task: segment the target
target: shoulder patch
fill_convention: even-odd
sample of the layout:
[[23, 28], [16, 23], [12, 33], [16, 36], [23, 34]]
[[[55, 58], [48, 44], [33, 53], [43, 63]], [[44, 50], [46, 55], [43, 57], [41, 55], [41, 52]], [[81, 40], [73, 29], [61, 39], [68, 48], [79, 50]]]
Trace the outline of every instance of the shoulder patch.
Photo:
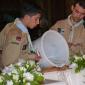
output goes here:
[[16, 36], [16, 40], [19, 41], [21, 41], [21, 37], [20, 36]]

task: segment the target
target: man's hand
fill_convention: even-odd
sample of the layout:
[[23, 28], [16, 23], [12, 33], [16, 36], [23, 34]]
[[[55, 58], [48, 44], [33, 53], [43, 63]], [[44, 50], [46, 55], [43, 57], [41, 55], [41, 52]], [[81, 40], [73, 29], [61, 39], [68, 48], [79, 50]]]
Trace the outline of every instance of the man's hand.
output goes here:
[[36, 53], [32, 53], [32, 55], [31, 53], [29, 57], [28, 55], [29, 59], [33, 60], [37, 62], [41, 59], [41, 56]]
[[41, 58], [41, 56], [37, 54], [35, 54], [35, 56], [34, 60], [38, 62]]

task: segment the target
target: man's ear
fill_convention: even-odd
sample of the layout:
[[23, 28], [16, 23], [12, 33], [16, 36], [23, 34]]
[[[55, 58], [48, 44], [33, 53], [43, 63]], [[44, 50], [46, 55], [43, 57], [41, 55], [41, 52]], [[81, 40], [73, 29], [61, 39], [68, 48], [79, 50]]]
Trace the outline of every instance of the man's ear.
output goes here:
[[72, 12], [74, 10], [74, 6], [72, 4], [71, 9]]
[[26, 15], [25, 15], [23, 19], [24, 19], [24, 22], [27, 26], [28, 22], [29, 24], [31, 20], [30, 16]]
[[30, 16], [26, 15], [23, 17], [26, 19], [30, 19]]
[[25, 15], [24, 18], [24, 20], [28, 22], [29, 21], [30, 23], [31, 17], [29, 15]]

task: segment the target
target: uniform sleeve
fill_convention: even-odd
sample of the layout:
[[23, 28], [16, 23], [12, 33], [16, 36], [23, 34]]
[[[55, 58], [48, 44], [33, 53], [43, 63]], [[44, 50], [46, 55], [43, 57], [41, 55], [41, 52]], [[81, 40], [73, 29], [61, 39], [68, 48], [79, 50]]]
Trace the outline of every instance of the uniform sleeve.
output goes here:
[[60, 20], [61, 21], [58, 21], [49, 29], [59, 31], [59, 29], [63, 27], [63, 24], [64, 22]]
[[84, 55], [85, 53], [85, 28], [84, 28], [82, 41], [83, 41], [82, 44], [82, 49]]
[[50, 29], [52, 30], [56, 30], [57, 32], [58, 25], [57, 21]]
[[14, 63], [18, 60], [20, 54], [21, 40], [21, 35], [20, 35], [16, 33], [12, 33], [6, 36], [7, 38], [6, 37], [6, 42], [3, 49], [2, 55], [1, 59], [2, 57], [2, 62], [3, 66], [4, 66]]

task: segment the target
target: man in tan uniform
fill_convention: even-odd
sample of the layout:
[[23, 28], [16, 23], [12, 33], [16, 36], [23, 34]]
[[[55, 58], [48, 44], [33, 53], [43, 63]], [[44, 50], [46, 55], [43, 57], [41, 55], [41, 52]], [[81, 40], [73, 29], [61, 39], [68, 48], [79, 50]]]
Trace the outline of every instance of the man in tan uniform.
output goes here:
[[84, 23], [83, 17], [84, 19], [85, 15], [85, 0], [79, 0], [78, 2], [78, 0], [75, 2], [74, 3], [71, 8], [72, 12], [68, 17], [67, 19], [62, 20], [58, 21], [55, 25], [50, 28], [54, 30], [55, 30], [61, 33], [65, 38], [69, 45], [71, 55], [78, 54], [80, 51], [81, 54], [85, 54], [85, 28], [83, 23]]
[[40, 8], [37, 6], [33, 4], [27, 4], [23, 6], [21, 11], [21, 15], [20, 18], [15, 19], [15, 21], [6, 25], [4, 29], [1, 31], [0, 36], [0, 54], [1, 52], [0, 57], [0, 66], [1, 68], [6, 66], [10, 64], [12, 64], [18, 61], [18, 59], [24, 59], [28, 60], [31, 59], [37, 61], [39, 61], [41, 58], [42, 57], [36, 54], [38, 53], [33, 53], [33, 51], [35, 51], [33, 48], [29, 33], [27, 29], [27, 27], [31, 29], [32, 29], [39, 24], [39, 21], [42, 13]]

